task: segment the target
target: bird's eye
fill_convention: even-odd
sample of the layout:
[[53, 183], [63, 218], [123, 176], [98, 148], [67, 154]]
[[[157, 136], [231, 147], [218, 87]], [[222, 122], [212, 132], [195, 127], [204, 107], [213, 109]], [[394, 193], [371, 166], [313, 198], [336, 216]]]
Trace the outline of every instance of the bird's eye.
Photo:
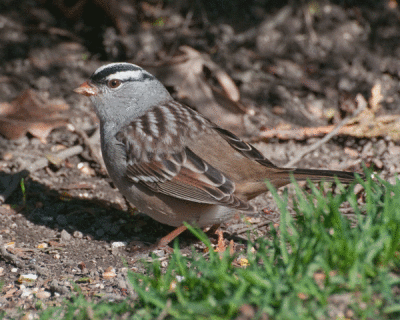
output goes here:
[[116, 88], [120, 86], [121, 85], [121, 81], [117, 79], [113, 79], [109, 80], [107, 84], [109, 88], [115, 89]]

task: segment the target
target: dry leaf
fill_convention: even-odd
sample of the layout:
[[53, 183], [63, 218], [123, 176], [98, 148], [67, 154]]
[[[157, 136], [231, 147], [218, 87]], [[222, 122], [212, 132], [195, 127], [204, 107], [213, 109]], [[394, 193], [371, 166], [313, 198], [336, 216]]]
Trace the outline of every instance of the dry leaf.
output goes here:
[[246, 267], [250, 265], [249, 261], [247, 260], [249, 259], [244, 258], [240, 258], [239, 261], [238, 260], [240, 266], [245, 268]]
[[22, 137], [28, 132], [39, 139], [42, 143], [46, 143], [46, 139], [50, 132], [55, 128], [63, 126], [67, 124], [67, 117], [62, 115], [61, 112], [68, 110], [69, 106], [65, 102], [51, 100], [45, 101], [38, 96], [33, 90], [28, 89], [18, 96], [15, 100], [10, 103], [0, 103], [0, 134], [9, 139], [17, 139]]
[[110, 279], [116, 277], [116, 273], [114, 268], [112, 267], [108, 267], [105, 271], [102, 276], [103, 276], [104, 279]]
[[215, 252], [221, 253], [225, 252], [226, 248], [225, 241], [223, 237], [223, 231], [221, 230], [217, 230], [216, 233], [218, 236], [218, 246], [216, 250], [215, 248]]

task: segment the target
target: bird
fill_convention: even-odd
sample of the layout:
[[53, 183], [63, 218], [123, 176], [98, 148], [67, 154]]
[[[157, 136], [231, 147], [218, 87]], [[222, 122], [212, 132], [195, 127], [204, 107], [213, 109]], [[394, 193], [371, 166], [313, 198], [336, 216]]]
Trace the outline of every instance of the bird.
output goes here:
[[102, 65], [83, 83], [73, 91], [90, 98], [100, 122], [101, 150], [108, 173], [117, 188], [139, 211], [164, 224], [176, 227], [174, 231], [160, 239], [154, 247], [164, 247], [186, 229], [185, 222], [198, 227], [204, 227], [217, 225], [232, 218], [238, 211], [250, 214], [258, 212], [248, 201], [268, 191], [267, 180], [277, 189], [290, 183], [292, 175], [295, 180], [328, 181], [335, 181], [336, 178], [343, 183], [349, 183], [355, 179], [355, 173], [342, 171], [290, 168], [284, 168], [276, 166], [251, 144], [247, 143], [229, 131], [218, 126], [191, 108], [175, 100], [161, 82], [154, 76], [139, 66], [124, 62]]

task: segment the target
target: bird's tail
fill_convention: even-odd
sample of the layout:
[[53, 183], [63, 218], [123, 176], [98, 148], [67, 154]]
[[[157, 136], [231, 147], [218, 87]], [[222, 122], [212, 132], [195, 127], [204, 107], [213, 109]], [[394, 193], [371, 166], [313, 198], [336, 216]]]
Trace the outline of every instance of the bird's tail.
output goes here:
[[[342, 171], [327, 170], [307, 169], [303, 169], [299, 168], [292, 171], [292, 172], [296, 180], [305, 180], [309, 179], [312, 181], [319, 181], [323, 180], [328, 181], [335, 181], [335, 176], [341, 183], [349, 183], [355, 180], [356, 176], [355, 173]], [[362, 177], [364, 175], [358, 174]]]

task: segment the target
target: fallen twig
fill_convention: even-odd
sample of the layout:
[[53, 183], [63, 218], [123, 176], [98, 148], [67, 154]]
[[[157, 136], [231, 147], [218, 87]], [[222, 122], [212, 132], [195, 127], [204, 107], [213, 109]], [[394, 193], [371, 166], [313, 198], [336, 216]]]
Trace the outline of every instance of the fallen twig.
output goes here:
[[58, 160], [56, 161], [61, 161], [66, 159], [72, 156], [80, 154], [83, 150], [84, 150], [82, 146], [78, 145], [61, 151], [55, 154], [45, 156], [45, 157], [41, 158], [26, 168], [29, 172], [30, 173], [32, 173], [38, 170], [45, 168], [50, 163], [49, 158], [56, 159]]

